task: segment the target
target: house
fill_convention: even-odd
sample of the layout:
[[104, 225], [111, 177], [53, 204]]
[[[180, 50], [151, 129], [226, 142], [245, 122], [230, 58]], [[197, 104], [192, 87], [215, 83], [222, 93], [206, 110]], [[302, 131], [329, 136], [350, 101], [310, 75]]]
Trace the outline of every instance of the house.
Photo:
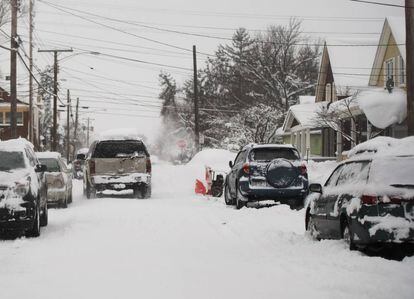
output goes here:
[[282, 128], [278, 132], [279, 136], [281, 136], [284, 144], [292, 144], [301, 152], [302, 156], [322, 156], [322, 142], [321, 129], [315, 124], [314, 119], [317, 113], [326, 102], [322, 101], [315, 103], [315, 96], [299, 96], [299, 103], [290, 107], [285, 118]]
[[[0, 87], [0, 140], [6, 140], [11, 138], [10, 119], [10, 113], [11, 109], [10, 104], [10, 97], [7, 91]], [[17, 121], [17, 135], [20, 137], [28, 138], [29, 132], [29, 105], [17, 99], [17, 113], [16, 117]]]

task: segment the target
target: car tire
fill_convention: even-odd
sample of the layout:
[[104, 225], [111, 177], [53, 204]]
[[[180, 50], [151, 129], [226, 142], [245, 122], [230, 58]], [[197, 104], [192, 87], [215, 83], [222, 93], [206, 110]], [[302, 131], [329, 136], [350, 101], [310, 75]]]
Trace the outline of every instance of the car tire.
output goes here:
[[43, 212], [40, 219], [40, 226], [42, 226], [43, 227], [48, 225], [48, 211], [47, 203], [46, 202], [45, 207], [44, 206]]
[[351, 232], [350, 226], [347, 220], [343, 220], [342, 225], [342, 237], [344, 241], [345, 241], [351, 251], [357, 250], [357, 248], [354, 242], [353, 237], [352, 230]]
[[151, 198], [152, 193], [152, 189], [151, 185], [145, 185], [147, 186], [143, 187], [142, 191], [143, 193], [143, 197], [144, 199], [148, 199]]
[[236, 201], [235, 205], [237, 210], [238, 210], [246, 206], [246, 202], [242, 200], [241, 200], [243, 196], [244, 195], [241, 195], [239, 190], [239, 186], [237, 184], [236, 189], [236, 196], [235, 203]]
[[27, 237], [36, 237], [40, 236], [40, 208], [39, 203], [36, 203], [34, 219], [33, 228], [27, 231], [26, 234]]
[[136, 186], [135, 188], [134, 186], [133, 193], [133, 197], [137, 199], [142, 199], [143, 197], [143, 193], [140, 186]]
[[227, 183], [226, 185], [225, 183], [224, 192], [224, 197], [226, 205], [235, 205], [234, 200], [231, 196], [230, 190]]
[[87, 181], [86, 186], [86, 191], [85, 189], [87, 199], [91, 199], [96, 198], [96, 192], [95, 188], [93, 188]]
[[318, 236], [319, 234], [316, 228], [316, 226], [314, 222], [313, 218], [309, 213], [307, 217], [306, 231], [308, 232], [312, 239], [319, 240], [321, 239]]
[[68, 203], [72, 203], [73, 202], [73, 198], [72, 189], [69, 194]]

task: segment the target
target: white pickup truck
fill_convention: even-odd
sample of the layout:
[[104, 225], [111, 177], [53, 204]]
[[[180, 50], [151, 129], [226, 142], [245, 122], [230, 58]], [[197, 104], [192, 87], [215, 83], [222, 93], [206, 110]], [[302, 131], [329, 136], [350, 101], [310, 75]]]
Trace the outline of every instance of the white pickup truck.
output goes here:
[[133, 190], [134, 197], [139, 198], [147, 198], [151, 197], [151, 163], [150, 156], [145, 145], [142, 140], [136, 139], [123, 139], [117, 140], [111, 139], [109, 140], [103, 140], [95, 141], [90, 147], [85, 164], [84, 171], [84, 193], [88, 199], [95, 197], [97, 192], [102, 192], [106, 190], [113, 190], [120, 191], [129, 189]]

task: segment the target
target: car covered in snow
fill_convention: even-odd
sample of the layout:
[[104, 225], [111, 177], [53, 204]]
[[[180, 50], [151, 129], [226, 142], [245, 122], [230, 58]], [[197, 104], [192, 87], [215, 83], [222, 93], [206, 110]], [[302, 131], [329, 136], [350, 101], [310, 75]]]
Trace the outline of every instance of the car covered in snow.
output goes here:
[[398, 155], [394, 153], [386, 154], [367, 154], [357, 155], [350, 159], [340, 163], [327, 180], [323, 187], [319, 184], [310, 184], [309, 205], [306, 210], [305, 226], [312, 236], [318, 239], [343, 239], [348, 243], [351, 250], [364, 247], [382, 247], [387, 243], [414, 243], [414, 147], [411, 147], [411, 154]]
[[46, 165], [47, 171], [45, 174], [45, 178], [47, 189], [47, 194], [48, 206], [54, 206], [58, 207], [67, 208], [68, 204], [72, 202], [72, 170], [68, 169], [67, 165], [62, 158], [60, 153], [54, 152], [37, 152], [36, 154], [41, 164]]
[[0, 141], [0, 231], [6, 231], [25, 232], [27, 236], [36, 237], [40, 235], [40, 227], [48, 224], [48, 214], [45, 183], [44, 182], [43, 174], [46, 170], [46, 166], [40, 163], [33, 150], [33, 145], [24, 139], [13, 139], [15, 140]]
[[244, 147], [237, 155], [234, 162], [230, 160], [229, 165], [231, 169], [230, 173], [226, 176], [224, 196], [226, 204], [231, 205], [236, 205], [236, 208], [240, 208], [252, 201], [273, 200], [283, 203], [288, 204], [293, 208], [299, 208], [303, 206], [304, 200], [308, 192], [308, 178], [306, 166], [297, 149], [290, 145], [268, 144], [251, 144]]
[[122, 138], [117, 136], [106, 139], [101, 139], [92, 143], [85, 163], [84, 174], [84, 192], [87, 198], [95, 197], [97, 192], [102, 192], [106, 190], [112, 190], [119, 191], [131, 189], [135, 198], [147, 198], [151, 197], [151, 163], [150, 156], [144, 143], [141, 139], [128, 137]]

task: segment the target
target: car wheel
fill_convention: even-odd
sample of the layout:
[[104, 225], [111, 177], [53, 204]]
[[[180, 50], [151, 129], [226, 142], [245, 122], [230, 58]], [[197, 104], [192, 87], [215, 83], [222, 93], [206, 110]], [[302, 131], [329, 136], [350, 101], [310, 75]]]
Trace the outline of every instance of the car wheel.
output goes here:
[[26, 236], [29, 237], [36, 237], [40, 236], [40, 207], [38, 203], [36, 203], [34, 219], [33, 227], [31, 230], [27, 231]]
[[133, 193], [134, 198], [138, 199], [142, 199], [143, 198], [143, 194], [142, 190], [140, 186], [136, 186], [135, 188], [134, 186]]
[[349, 226], [348, 221], [345, 220], [343, 223], [343, 227], [342, 236], [346, 244], [348, 245], [350, 251], [351, 250], [356, 250], [357, 248], [354, 242], [352, 233]]
[[72, 189], [69, 194], [68, 203], [72, 203], [73, 202], [73, 198]]
[[96, 197], [96, 192], [95, 188], [91, 187], [89, 183], [87, 181], [86, 186], [86, 195], [87, 199], [92, 199]]
[[236, 209], [238, 209], [238, 210], [244, 207], [245, 205], [246, 207], [246, 202], [242, 200], [244, 195], [240, 194], [239, 188], [240, 187], [236, 186]]
[[308, 219], [306, 227], [306, 230], [312, 238], [316, 240], [320, 240], [319, 236], [319, 232], [317, 231], [315, 223], [313, 218], [309, 213], [308, 215]]
[[143, 198], [148, 199], [151, 197], [152, 193], [152, 189], [151, 185], [146, 185], [148, 186], [143, 187]]
[[224, 193], [224, 197], [226, 205], [234, 205], [234, 200], [231, 196], [229, 186], [228, 188], [228, 184], [225, 185]]
[[43, 227], [48, 225], [48, 211], [47, 203], [46, 202], [45, 207], [44, 206], [43, 212], [40, 219], [40, 226], [42, 226]]

